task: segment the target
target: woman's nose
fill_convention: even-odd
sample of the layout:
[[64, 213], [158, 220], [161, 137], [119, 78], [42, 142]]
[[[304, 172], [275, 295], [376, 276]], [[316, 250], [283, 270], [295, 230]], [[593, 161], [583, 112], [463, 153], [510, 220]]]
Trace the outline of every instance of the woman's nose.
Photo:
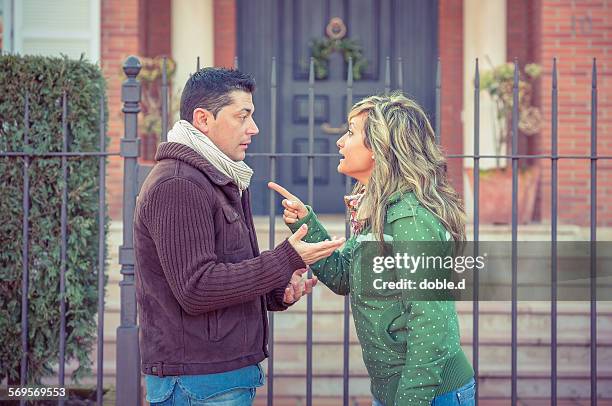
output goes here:
[[344, 140], [346, 134], [342, 135], [337, 141], [336, 144], [338, 148], [341, 148], [343, 146]]

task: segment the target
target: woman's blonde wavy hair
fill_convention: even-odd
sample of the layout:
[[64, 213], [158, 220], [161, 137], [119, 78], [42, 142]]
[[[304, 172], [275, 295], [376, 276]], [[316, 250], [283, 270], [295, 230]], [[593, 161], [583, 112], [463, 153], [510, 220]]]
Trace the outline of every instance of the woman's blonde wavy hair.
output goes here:
[[[462, 203], [458, 195], [449, 183], [446, 174], [446, 160], [436, 142], [434, 131], [423, 109], [414, 101], [397, 92], [386, 95], [377, 95], [368, 97], [355, 104], [349, 114], [348, 120], [365, 113], [364, 125], [365, 137], [364, 143], [373, 153], [375, 164], [359, 209], [358, 218], [367, 220], [379, 241], [383, 241], [383, 234], [388, 198], [397, 191], [407, 192], [413, 191], [421, 204], [435, 214], [450, 233], [455, 241], [465, 241], [465, 215]], [[365, 186], [359, 182], [355, 185], [354, 194]]]

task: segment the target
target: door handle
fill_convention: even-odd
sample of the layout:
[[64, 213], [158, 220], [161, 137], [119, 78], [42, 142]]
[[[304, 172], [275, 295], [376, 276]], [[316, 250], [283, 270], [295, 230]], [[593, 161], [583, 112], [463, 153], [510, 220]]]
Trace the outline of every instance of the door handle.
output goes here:
[[344, 124], [340, 127], [332, 127], [328, 122], [321, 124], [321, 128], [324, 133], [331, 135], [335, 135], [344, 134], [347, 130], [348, 128], [346, 124]]

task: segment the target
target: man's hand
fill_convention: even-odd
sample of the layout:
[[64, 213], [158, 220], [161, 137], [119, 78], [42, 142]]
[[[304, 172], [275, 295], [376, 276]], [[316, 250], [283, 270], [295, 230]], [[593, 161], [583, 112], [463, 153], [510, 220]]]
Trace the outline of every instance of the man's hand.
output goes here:
[[309, 279], [308, 278], [304, 280], [302, 277], [307, 271], [306, 267], [295, 271], [292, 276], [290, 282], [285, 290], [283, 302], [287, 304], [292, 304], [298, 301], [301, 297], [311, 293], [314, 286], [317, 284], [318, 280], [316, 275]]
[[283, 218], [286, 224], [293, 224], [307, 215], [308, 211], [302, 201], [279, 184], [273, 182], [269, 182], [268, 185], [269, 188], [275, 191], [285, 198], [281, 202], [284, 208]]
[[303, 224], [295, 233], [288, 238], [289, 242], [307, 265], [313, 264], [321, 259], [326, 258], [343, 245], [345, 238], [339, 238], [333, 237], [331, 241], [328, 240], [316, 243], [309, 243], [302, 241], [302, 238], [307, 235], [308, 229], [307, 225]]

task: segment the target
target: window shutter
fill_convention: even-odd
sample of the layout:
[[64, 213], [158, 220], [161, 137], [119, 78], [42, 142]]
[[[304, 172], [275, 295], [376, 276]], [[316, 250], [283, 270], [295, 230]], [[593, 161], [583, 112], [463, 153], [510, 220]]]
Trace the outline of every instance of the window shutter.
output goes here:
[[100, 58], [100, 0], [22, 0], [14, 3], [14, 34], [15, 42], [14, 51], [23, 54], [59, 55], [64, 54], [77, 60], [83, 52], [86, 58], [93, 62], [98, 62]]

